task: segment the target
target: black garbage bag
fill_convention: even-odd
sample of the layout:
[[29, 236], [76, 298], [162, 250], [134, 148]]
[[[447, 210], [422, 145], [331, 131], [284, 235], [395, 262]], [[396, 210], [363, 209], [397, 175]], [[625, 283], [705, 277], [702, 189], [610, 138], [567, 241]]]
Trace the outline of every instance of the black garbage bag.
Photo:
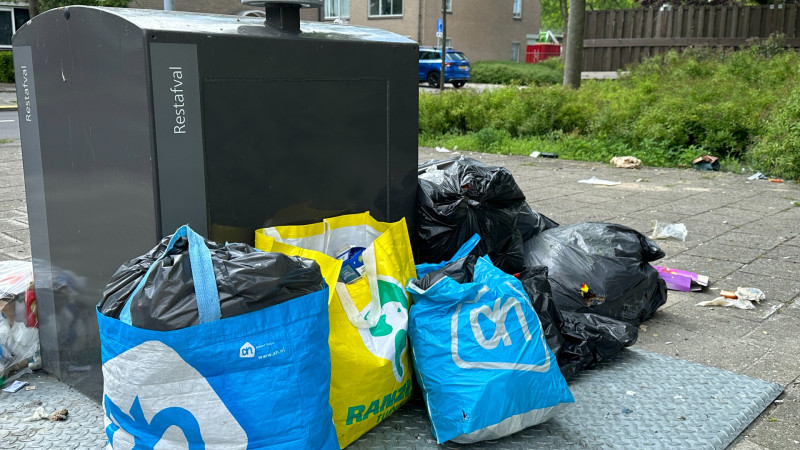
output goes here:
[[652, 240], [633, 229], [618, 224], [588, 222], [567, 226], [562, 226], [543, 231], [533, 238], [524, 242], [525, 264], [531, 267], [539, 265], [547, 266], [554, 300], [560, 311], [574, 311], [584, 313], [593, 313], [638, 325], [652, 316], [658, 308], [666, 302], [667, 294], [665, 283], [649, 263], [663, 257], [664, 253]]
[[638, 329], [630, 324], [590, 313], [561, 312], [552, 300], [552, 296], [547, 267], [537, 266], [523, 270], [519, 278], [537, 313], [548, 345], [554, 353], [563, 376], [568, 380], [575, 376], [580, 370], [593, 367], [598, 363], [615, 355], [624, 347], [634, 344], [638, 336]]
[[541, 232], [559, 226], [559, 224], [547, 217], [535, 211], [526, 203], [525, 203], [521, 209], [517, 221], [517, 227], [521, 234], [523, 241], [529, 240], [537, 235]]
[[[322, 289], [326, 286], [317, 263], [309, 259], [256, 250], [248, 245], [237, 243], [223, 245], [206, 240], [206, 245], [210, 251], [220, 300], [221, 318], [231, 317], [266, 308]], [[131, 324], [140, 328], [162, 331], [174, 330], [199, 324], [199, 319], [186, 237], [180, 237], [173, 249], [160, 261], [148, 278], [144, 286], [131, 300]], [[105, 290], [99, 309], [100, 313], [118, 319], [125, 304], [148, 269], [164, 252], [170, 240], [169, 235], [149, 252], [122, 265], [112, 277]]]
[[[461, 156], [447, 160], [428, 161], [419, 165], [419, 179], [417, 225], [420, 239], [419, 255], [421, 262], [437, 263], [448, 259], [471, 237], [477, 233], [482, 237], [472, 254], [480, 256], [487, 254], [495, 265], [507, 273], [518, 273], [524, 268], [523, 245], [523, 236], [535, 235], [536, 231], [552, 222], [527, 207], [524, 195], [509, 171], [501, 167], [489, 166], [468, 157]], [[523, 229], [518, 229], [517, 222], [522, 212], [524, 217]]]

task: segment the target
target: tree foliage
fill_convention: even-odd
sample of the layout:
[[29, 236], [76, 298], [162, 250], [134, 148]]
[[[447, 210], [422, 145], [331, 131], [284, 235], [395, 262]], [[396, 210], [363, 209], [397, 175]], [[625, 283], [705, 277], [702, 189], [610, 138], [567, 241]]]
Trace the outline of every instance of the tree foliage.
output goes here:
[[[564, 31], [569, 4], [568, 0], [541, 0], [542, 9], [541, 16], [541, 29], [557, 31]], [[629, 9], [638, 7], [636, 0], [586, 0], [586, 9], [591, 10], [620, 9]]]
[[39, 0], [38, 3], [40, 11], [44, 11], [55, 8], [73, 5], [100, 6], [107, 7], [127, 7], [131, 0]]

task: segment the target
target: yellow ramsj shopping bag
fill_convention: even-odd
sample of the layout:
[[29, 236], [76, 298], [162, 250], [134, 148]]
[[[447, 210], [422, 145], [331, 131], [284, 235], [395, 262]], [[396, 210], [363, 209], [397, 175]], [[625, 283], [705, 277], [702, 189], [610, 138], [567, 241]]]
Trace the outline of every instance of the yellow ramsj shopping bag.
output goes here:
[[332, 369], [330, 401], [340, 446], [344, 448], [379, 423], [403, 404], [410, 397], [413, 373], [407, 334], [410, 299], [404, 288], [409, 280], [417, 277], [405, 218], [393, 223], [378, 222], [368, 212], [329, 218], [320, 223], [300, 226], [282, 226], [257, 230], [255, 243], [258, 249], [308, 257], [317, 261], [323, 268], [342, 263], [334, 257], [352, 247], [363, 247], [363, 276], [348, 284], [328, 280], [334, 294], [329, 307], [330, 331], [329, 341]]

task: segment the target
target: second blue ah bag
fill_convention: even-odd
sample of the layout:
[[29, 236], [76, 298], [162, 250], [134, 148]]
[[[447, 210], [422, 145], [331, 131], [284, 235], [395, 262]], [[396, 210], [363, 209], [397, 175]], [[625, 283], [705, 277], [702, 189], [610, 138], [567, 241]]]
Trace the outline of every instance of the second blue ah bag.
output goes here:
[[460, 443], [469, 443], [499, 438], [544, 421], [554, 414], [558, 405], [574, 401], [557, 364], [556, 358], [547, 346], [537, 315], [519, 280], [495, 267], [488, 257], [467, 256], [479, 239], [477, 234], [461, 248], [451, 261], [417, 266], [418, 275], [426, 275], [409, 283], [408, 288], [414, 299], [410, 314], [409, 331], [417, 379], [422, 388], [434, 435], [439, 443], [451, 440]]

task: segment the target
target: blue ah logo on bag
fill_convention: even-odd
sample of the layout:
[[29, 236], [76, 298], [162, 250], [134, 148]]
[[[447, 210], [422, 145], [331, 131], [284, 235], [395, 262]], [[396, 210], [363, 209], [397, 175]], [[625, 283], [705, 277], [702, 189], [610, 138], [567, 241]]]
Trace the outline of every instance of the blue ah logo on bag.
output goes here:
[[255, 347], [247, 341], [240, 349], [239, 356], [242, 358], [254, 358], [255, 356]]
[[181, 358], [179, 354], [160, 341], [147, 341], [116, 356], [103, 364], [105, 425], [109, 443], [116, 449], [151, 449], [156, 448], [223, 449], [246, 448], [248, 440], [246, 433], [208, 382], [198, 371]]
[[[546, 346], [546, 341], [541, 332], [535, 337], [530, 333], [530, 329], [539, 330], [538, 324], [529, 325], [529, 320], [537, 320], [535, 313], [524, 294], [520, 292], [518, 297], [508, 296], [486, 300], [486, 295], [492, 291], [484, 287], [472, 301], [459, 303], [451, 319], [451, 351], [454, 362], [460, 367], [466, 369], [497, 369], [542, 372], [547, 372], [550, 367], [550, 353]], [[538, 350], [532, 345], [543, 345], [544, 352]], [[511, 284], [507, 283], [508, 287], [516, 291]]]

